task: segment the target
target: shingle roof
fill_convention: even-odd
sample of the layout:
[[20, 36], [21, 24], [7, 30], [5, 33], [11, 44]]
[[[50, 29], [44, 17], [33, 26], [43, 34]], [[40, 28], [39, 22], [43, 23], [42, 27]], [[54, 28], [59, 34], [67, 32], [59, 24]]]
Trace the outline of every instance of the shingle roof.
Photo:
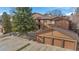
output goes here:
[[45, 15], [37, 13], [35, 13], [32, 15], [34, 19], [41, 20], [66, 20], [70, 21], [68, 16], [57, 16]]
[[42, 20], [40, 19], [46, 20], [47, 19], [51, 19], [55, 17], [57, 16], [55, 16], [45, 15], [37, 13], [36, 13], [32, 15], [34, 19], [38, 19]]

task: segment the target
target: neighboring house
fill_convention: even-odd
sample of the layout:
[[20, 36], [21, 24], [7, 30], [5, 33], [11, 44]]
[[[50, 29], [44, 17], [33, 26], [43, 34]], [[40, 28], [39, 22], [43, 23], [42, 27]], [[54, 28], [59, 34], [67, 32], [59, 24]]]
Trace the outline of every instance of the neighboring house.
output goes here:
[[61, 29], [62, 28], [53, 27], [53, 29], [45, 30], [43, 30], [37, 31], [37, 33], [36, 37], [38, 38], [35, 40], [41, 43], [52, 45], [64, 48], [75, 50], [79, 49], [78, 44], [79, 46], [79, 38], [77, 34], [69, 30]]
[[70, 20], [71, 20], [73, 24], [72, 25], [72, 30], [79, 34], [79, 14], [74, 14], [70, 16]]
[[45, 25], [50, 26], [50, 25], [59, 27], [65, 29], [70, 29], [71, 23], [71, 21], [69, 21], [69, 18], [65, 16], [59, 16], [61, 17], [56, 16], [44, 15], [36, 13], [32, 15], [34, 16], [33, 17], [36, 21], [40, 30], [42, 28], [43, 30], [44, 26]]

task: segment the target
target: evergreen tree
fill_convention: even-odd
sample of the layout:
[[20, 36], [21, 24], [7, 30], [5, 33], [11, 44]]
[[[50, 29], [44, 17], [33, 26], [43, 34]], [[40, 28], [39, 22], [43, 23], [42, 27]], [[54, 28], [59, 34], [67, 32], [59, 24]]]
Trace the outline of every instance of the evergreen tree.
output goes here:
[[20, 32], [21, 33], [25, 33], [29, 31], [31, 31], [35, 29], [36, 29], [36, 23], [34, 19], [32, 17], [32, 8], [26, 7], [17, 7], [15, 13], [14, 12], [15, 15], [13, 17], [13, 31]]
[[11, 28], [10, 16], [5, 12], [3, 12], [2, 19], [2, 23], [4, 31], [4, 33], [8, 33], [12, 31], [11, 30], [12, 26]]

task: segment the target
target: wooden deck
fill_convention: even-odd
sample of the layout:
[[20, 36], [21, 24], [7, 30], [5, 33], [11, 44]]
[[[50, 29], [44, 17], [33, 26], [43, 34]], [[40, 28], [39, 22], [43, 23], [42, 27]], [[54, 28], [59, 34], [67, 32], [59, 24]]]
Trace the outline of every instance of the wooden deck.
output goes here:
[[14, 36], [7, 36], [9, 37], [0, 38], [0, 51], [73, 51], [71, 50], [62, 48], [54, 46], [42, 44], [34, 41], [29, 41], [29, 40], [18, 37]]

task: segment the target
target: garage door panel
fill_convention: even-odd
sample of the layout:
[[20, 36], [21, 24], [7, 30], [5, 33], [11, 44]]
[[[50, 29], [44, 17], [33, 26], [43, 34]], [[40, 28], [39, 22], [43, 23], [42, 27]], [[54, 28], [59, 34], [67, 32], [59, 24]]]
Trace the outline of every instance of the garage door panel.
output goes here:
[[57, 46], [61, 47], [62, 45], [62, 40], [58, 39], [55, 39], [54, 41], [54, 45]]
[[45, 38], [45, 44], [49, 44], [52, 45], [52, 39], [50, 38]]
[[64, 48], [73, 49], [75, 48], [75, 42], [69, 41], [65, 41], [64, 44]]

